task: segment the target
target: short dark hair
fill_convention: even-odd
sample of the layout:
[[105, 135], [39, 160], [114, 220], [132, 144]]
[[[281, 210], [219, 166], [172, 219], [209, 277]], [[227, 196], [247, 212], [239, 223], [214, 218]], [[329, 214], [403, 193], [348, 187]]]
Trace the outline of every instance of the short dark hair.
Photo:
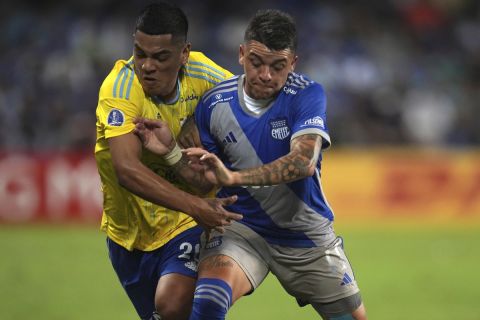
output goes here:
[[272, 50], [277, 50], [290, 49], [295, 53], [297, 46], [297, 34], [295, 22], [292, 16], [279, 10], [271, 9], [258, 11], [252, 19], [251, 19], [245, 32], [244, 40], [247, 41], [255, 40], [263, 44]]
[[187, 38], [188, 26], [188, 21], [184, 12], [177, 6], [164, 2], [157, 2], [148, 5], [142, 10], [137, 19], [135, 27], [135, 32], [140, 31], [149, 35], [155, 35], [172, 34], [172, 40], [185, 42]]

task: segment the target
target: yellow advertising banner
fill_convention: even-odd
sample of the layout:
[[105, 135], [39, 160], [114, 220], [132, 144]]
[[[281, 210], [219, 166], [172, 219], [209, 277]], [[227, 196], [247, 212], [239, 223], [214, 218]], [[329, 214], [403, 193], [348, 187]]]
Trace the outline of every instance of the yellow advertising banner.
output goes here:
[[480, 218], [480, 151], [424, 150], [399, 149], [385, 150], [358, 149], [338, 150], [332, 149], [323, 154], [322, 171], [322, 185], [325, 194], [336, 215], [352, 217], [408, 217], [418, 219], [452, 219], [467, 220]]

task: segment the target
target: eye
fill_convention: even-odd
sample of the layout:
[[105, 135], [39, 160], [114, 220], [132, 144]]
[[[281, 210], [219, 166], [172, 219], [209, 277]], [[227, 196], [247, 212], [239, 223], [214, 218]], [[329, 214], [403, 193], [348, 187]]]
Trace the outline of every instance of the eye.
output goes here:
[[164, 62], [168, 60], [169, 57], [164, 55], [160, 56], [155, 57], [156, 60], [160, 62]]
[[261, 61], [255, 58], [251, 58], [250, 61], [252, 65], [256, 68], [260, 67], [262, 65]]
[[284, 64], [277, 64], [272, 67], [277, 71], [281, 71], [287, 66]]
[[138, 58], [145, 58], [145, 56], [146, 56], [144, 52], [140, 51], [135, 51], [135, 56]]

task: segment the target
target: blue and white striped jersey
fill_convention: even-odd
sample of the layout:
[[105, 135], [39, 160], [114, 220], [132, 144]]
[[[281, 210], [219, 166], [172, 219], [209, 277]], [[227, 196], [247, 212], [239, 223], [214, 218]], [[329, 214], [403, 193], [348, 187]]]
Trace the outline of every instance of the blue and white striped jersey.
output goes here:
[[[299, 74], [291, 73], [286, 83], [276, 98], [259, 114], [255, 114], [247, 109], [244, 101], [243, 76], [237, 76], [224, 81], [205, 93], [195, 111], [195, 116], [202, 143], [208, 151], [214, 153], [233, 171], [261, 166], [269, 163], [289, 153], [291, 139], [304, 134], [317, 134], [322, 136], [322, 150], [330, 147], [330, 139], [326, 119], [326, 99], [322, 86]], [[242, 213], [245, 217], [239, 222], [250, 227], [272, 244], [290, 247], [310, 247], [321, 246], [332, 241], [335, 236], [333, 230], [332, 223], [334, 216], [322, 191], [320, 180], [321, 155], [314, 175], [291, 183], [269, 186], [223, 187], [218, 192], [219, 198], [237, 194], [238, 201], [227, 208], [231, 211]]]

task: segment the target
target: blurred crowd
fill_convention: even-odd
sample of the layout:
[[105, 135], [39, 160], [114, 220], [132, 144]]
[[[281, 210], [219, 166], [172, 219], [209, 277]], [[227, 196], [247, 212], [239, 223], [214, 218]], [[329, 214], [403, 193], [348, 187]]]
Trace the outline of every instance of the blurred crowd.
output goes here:
[[[299, 35], [298, 61], [297, 70], [325, 86], [328, 102], [328, 121], [334, 146], [362, 147], [392, 145], [430, 147], [476, 147], [480, 142], [480, 0], [385, 0], [361, 1], [244, 0], [240, 3], [216, 0], [200, 1], [173, 1], [185, 10], [190, 22], [189, 37], [194, 49], [202, 51], [220, 64], [237, 73], [243, 72], [238, 63], [238, 47], [243, 39], [243, 32], [250, 16], [259, 8], [280, 8], [292, 14], [297, 20]], [[132, 31], [138, 11], [148, 2], [136, 1], [87, 0], [81, 1], [20, 1], [0, 4], [0, 145], [0, 150], [92, 150], [95, 140], [95, 113], [99, 86], [117, 59], [130, 57], [132, 50]]]

